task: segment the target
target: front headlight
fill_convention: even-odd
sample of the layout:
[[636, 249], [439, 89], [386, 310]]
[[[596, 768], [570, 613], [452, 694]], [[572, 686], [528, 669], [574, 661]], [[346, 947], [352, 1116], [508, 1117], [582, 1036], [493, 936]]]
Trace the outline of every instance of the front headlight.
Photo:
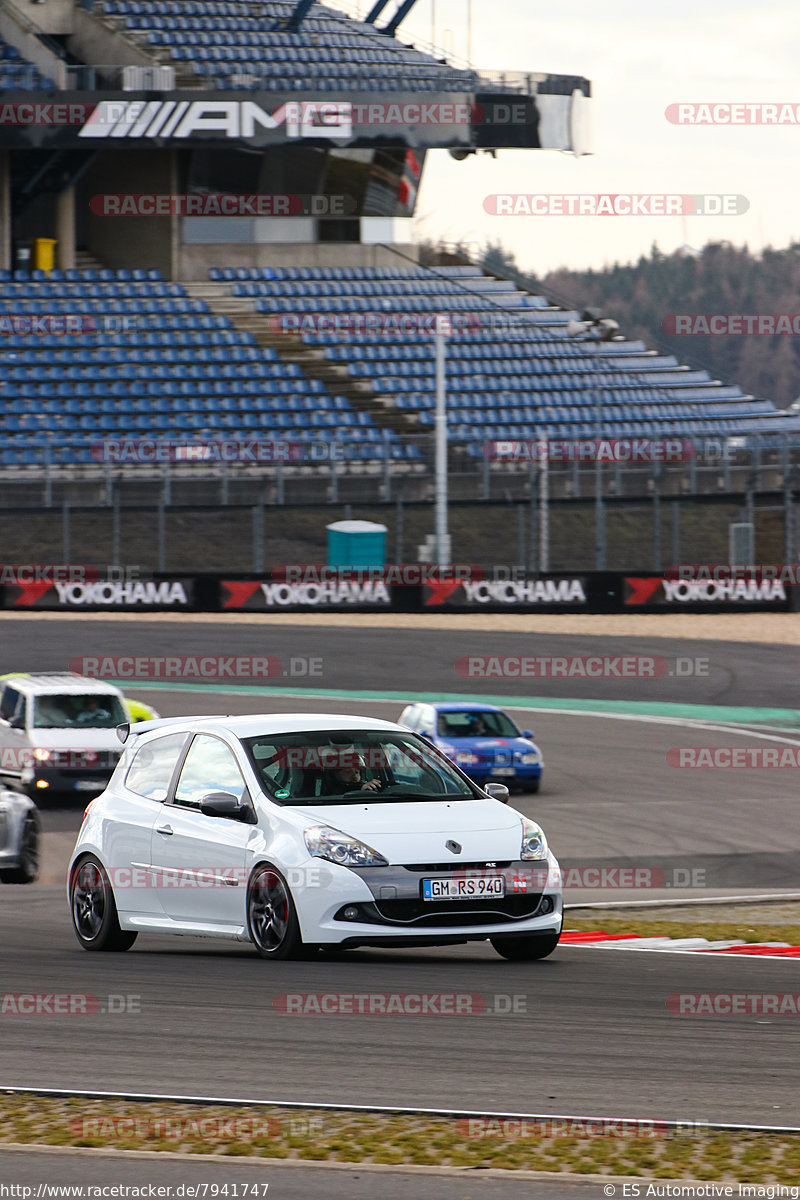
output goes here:
[[472, 766], [480, 764], [480, 757], [476, 753], [469, 751], [456, 752], [455, 761], [459, 766]]
[[387, 866], [388, 862], [384, 857], [367, 845], [352, 837], [331, 827], [322, 825], [313, 827], [304, 831], [305, 843], [311, 855], [345, 866]]
[[547, 858], [548, 846], [543, 830], [534, 822], [522, 817], [523, 834], [520, 858], [526, 860]]
[[520, 755], [520, 760], [523, 765], [533, 765], [540, 762], [541, 758], [541, 754], [538, 752], [527, 752]]
[[40, 747], [36, 747], [33, 751], [33, 757], [37, 762], [46, 763], [51, 759], [51, 751], [48, 749]]

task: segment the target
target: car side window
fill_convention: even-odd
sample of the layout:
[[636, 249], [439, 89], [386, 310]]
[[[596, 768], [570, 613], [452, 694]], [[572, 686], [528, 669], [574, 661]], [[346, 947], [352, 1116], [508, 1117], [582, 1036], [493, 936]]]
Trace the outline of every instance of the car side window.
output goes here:
[[128, 789], [149, 799], [161, 802], [166, 799], [172, 775], [180, 754], [186, 742], [186, 733], [168, 735], [145, 742], [136, 752], [126, 777], [125, 784]]
[[225, 792], [233, 794], [241, 801], [245, 793], [245, 783], [233, 752], [225, 743], [215, 736], [199, 734], [194, 738], [182, 768], [175, 794], [174, 804], [199, 810], [201, 798], [212, 792]]
[[0, 717], [8, 721], [20, 716], [24, 713], [24, 699], [21, 693], [16, 689], [10, 686], [6, 686], [3, 692], [0, 702]]

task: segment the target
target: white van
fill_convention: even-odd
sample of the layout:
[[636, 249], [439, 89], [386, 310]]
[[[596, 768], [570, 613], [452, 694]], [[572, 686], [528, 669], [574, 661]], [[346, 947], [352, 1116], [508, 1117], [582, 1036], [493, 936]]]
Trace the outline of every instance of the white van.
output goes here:
[[33, 797], [40, 799], [53, 792], [93, 796], [104, 790], [120, 756], [121, 748], [115, 729], [130, 719], [120, 690], [101, 681], [71, 673], [22, 673], [0, 676], [0, 782], [13, 783]]

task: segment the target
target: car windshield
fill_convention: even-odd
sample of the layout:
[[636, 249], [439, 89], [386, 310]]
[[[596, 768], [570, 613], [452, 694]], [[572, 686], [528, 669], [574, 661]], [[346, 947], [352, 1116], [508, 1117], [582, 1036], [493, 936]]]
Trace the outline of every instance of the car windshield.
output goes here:
[[519, 730], [505, 713], [500, 711], [468, 710], [439, 712], [437, 730], [438, 736], [450, 739], [482, 737], [481, 736], [515, 738], [520, 736]]
[[350, 803], [368, 800], [388, 803], [453, 799], [473, 799], [477, 794], [443, 754], [422, 739], [391, 732], [354, 730], [273, 735], [244, 739], [243, 743], [265, 792], [279, 803], [286, 805]]
[[128, 720], [118, 697], [112, 694], [93, 693], [88, 695], [74, 694], [51, 694], [34, 697], [33, 726], [39, 728], [113, 728]]

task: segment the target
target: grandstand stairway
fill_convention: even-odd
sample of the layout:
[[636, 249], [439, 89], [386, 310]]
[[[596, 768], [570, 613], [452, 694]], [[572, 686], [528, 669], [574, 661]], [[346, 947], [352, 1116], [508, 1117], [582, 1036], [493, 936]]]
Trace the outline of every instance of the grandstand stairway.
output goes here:
[[238, 329], [251, 335], [260, 347], [275, 350], [285, 364], [298, 364], [307, 377], [322, 382], [328, 393], [345, 397], [354, 411], [367, 414], [378, 429], [390, 430], [402, 436], [427, 432], [416, 415], [397, 409], [395, 397], [379, 394], [367, 380], [354, 380], [346, 366], [338, 366], [327, 360], [323, 349], [304, 345], [297, 336], [270, 330], [263, 315], [255, 311], [252, 301], [230, 296], [230, 285], [217, 283], [185, 283], [183, 288], [190, 297], [205, 301], [211, 311], [226, 318]]
[[124, 36], [135, 48], [138, 53], [147, 58], [153, 66], [171, 66], [175, 71], [175, 84], [178, 89], [185, 88], [189, 89], [205, 86], [193, 62], [174, 62], [170, 56], [168, 47], [156, 47], [150, 44], [146, 32], [135, 31], [127, 27], [125, 17], [106, 10], [100, 5], [96, 5], [89, 16], [116, 34]]
[[85, 271], [90, 270], [99, 271], [106, 268], [107, 264], [99, 259], [89, 252], [84, 250], [77, 250], [75, 254], [75, 268], [80, 271]]

